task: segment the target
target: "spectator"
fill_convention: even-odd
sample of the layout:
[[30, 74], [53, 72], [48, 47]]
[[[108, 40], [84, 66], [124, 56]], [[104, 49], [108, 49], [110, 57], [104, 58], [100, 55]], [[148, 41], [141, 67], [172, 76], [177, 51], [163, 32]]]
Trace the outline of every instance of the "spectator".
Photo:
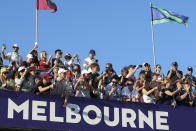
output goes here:
[[121, 93], [122, 97], [122, 100], [126, 102], [138, 102], [139, 101], [139, 97], [138, 92], [134, 87], [133, 89], [134, 84], [134, 80], [130, 79], [131, 80], [127, 80], [126, 84], [127, 86], [126, 87], [122, 89], [122, 95]]
[[178, 63], [177, 62], [173, 62], [170, 70], [168, 71], [167, 76], [171, 81], [171, 82], [173, 85], [175, 81], [181, 79], [183, 75], [182, 71], [178, 70]]
[[106, 72], [106, 74], [103, 78], [103, 80], [106, 85], [112, 82], [112, 78], [115, 74], [115, 71], [111, 68], [107, 68], [105, 72]]
[[145, 69], [140, 72], [143, 72], [145, 75], [145, 80], [149, 82], [151, 82], [152, 78], [152, 73], [150, 65], [151, 64], [145, 63], [143, 65], [143, 69]]
[[157, 64], [159, 65], [156, 65], [155, 73], [158, 75], [158, 80], [162, 81], [163, 79], [164, 81], [164, 75], [165, 74], [161, 73], [161, 65]]
[[126, 85], [125, 84], [128, 79], [126, 78], [128, 74], [128, 67], [123, 67], [122, 71], [121, 69], [120, 83], [121, 89], [125, 87]]
[[119, 84], [117, 83], [119, 83], [119, 79], [117, 75], [116, 75], [112, 77], [112, 82], [106, 86], [106, 92], [105, 90], [106, 95], [106, 99], [111, 100], [116, 100], [120, 101], [121, 89]]
[[42, 79], [41, 80], [35, 87], [34, 93], [39, 94], [49, 94], [51, 89], [53, 89], [54, 88], [56, 83], [51, 83], [52, 75], [51, 77], [49, 73], [45, 73], [43, 74], [42, 75]]
[[33, 59], [33, 55], [32, 54], [28, 54], [27, 57], [26, 61], [23, 61], [22, 67], [23, 66], [28, 67], [30, 66], [34, 66]]
[[77, 54], [76, 54], [72, 57], [70, 53], [66, 53], [64, 57], [65, 59], [65, 63], [64, 61], [65, 68], [69, 69], [70, 71], [74, 71], [72, 70], [73, 68], [73, 63], [75, 59], [77, 60], [77, 64], [80, 65], [79, 58]]
[[193, 71], [193, 68], [189, 66], [187, 69], [187, 74], [184, 76], [183, 80], [188, 79], [190, 82], [191, 88], [193, 93], [195, 94], [196, 92], [195, 93], [196, 89], [195, 90], [196, 86], [196, 77], [192, 75]]
[[190, 106], [192, 105], [190, 103], [192, 102], [194, 94], [193, 96], [193, 93], [191, 92], [191, 88], [189, 84], [185, 84], [178, 94], [176, 98], [176, 101], [177, 105]]
[[134, 80], [134, 83], [136, 81], [136, 77], [134, 75], [137, 70], [138, 69], [143, 65], [136, 65], [138, 66], [133, 65], [129, 65], [131, 66], [128, 66], [128, 70], [129, 72], [127, 76], [126, 77], [126, 78]]
[[[99, 99], [105, 99], [105, 93], [107, 84], [108, 85], [104, 80], [104, 78], [100, 80], [98, 86], [99, 95]], [[110, 84], [112, 82], [111, 80]], [[112, 79], [112, 78], [111, 77], [111, 79]]]
[[27, 67], [26, 69], [25, 66], [22, 66], [18, 68], [18, 73], [15, 74], [15, 81], [16, 91], [20, 91], [23, 83], [25, 79], [26, 75], [28, 71]]
[[94, 62], [98, 63], [98, 60], [94, 59], [95, 54], [96, 55], [94, 50], [90, 50], [89, 54], [89, 58], [88, 56], [84, 61], [83, 68], [83, 70], [87, 70], [89, 73], [92, 72], [91, 68], [91, 64], [96, 63]]
[[74, 64], [73, 66], [73, 70], [72, 75], [73, 73], [73, 79], [72, 77], [73, 81], [74, 86], [79, 79], [81, 74], [81, 69], [79, 64]]
[[11, 47], [13, 48], [13, 52], [11, 52], [5, 55], [4, 52], [4, 51], [6, 48], [6, 47], [4, 44], [2, 48], [2, 53], [3, 59], [9, 60], [9, 64], [13, 65], [11, 64], [15, 63], [17, 68], [21, 65], [22, 65], [23, 60], [22, 56], [20, 56], [18, 52], [19, 50], [19, 48], [17, 44], [15, 44]]
[[13, 79], [9, 77], [7, 68], [1, 68], [0, 81], [0, 89], [7, 90], [13, 90], [11, 91], [15, 90], [15, 84]]
[[74, 87], [74, 89], [76, 93], [76, 95], [74, 96], [79, 97], [83, 97], [90, 98], [90, 87], [88, 78], [88, 74], [84, 74], [82, 75], [81, 75], [79, 79], [76, 83]]
[[32, 62], [37, 70], [39, 66], [38, 54], [37, 51], [38, 46], [36, 43], [34, 47], [28, 54], [32, 54], [33, 57]]
[[146, 103], [151, 103], [155, 104], [155, 100], [154, 93], [156, 89], [157, 91], [158, 87], [156, 87], [152, 88], [150, 82], [146, 81], [144, 84], [144, 88], [142, 90], [143, 98], [143, 102]]
[[61, 62], [62, 52], [60, 49], [56, 49], [58, 50], [55, 50], [55, 58], [52, 59], [52, 67], [55, 66], [64, 67], [64, 65], [62, 61]]
[[50, 61], [52, 57], [52, 55], [50, 55], [48, 61], [47, 59], [47, 55], [46, 51], [42, 51], [40, 54], [39, 66], [40, 70], [44, 70], [52, 68], [51, 67]]
[[103, 76], [107, 75], [106, 74], [106, 72], [105, 72], [101, 75], [100, 76], [98, 72], [100, 71], [99, 65], [97, 63], [93, 63], [91, 66], [92, 71], [93, 72], [89, 73], [90, 83], [89, 83], [91, 87], [91, 91], [90, 94], [92, 98], [98, 98], [98, 92], [99, 94], [98, 89], [98, 84], [100, 79], [104, 77]]
[[21, 91], [27, 92], [31, 92], [35, 85], [36, 85], [35, 80], [36, 72], [34, 67], [30, 67], [26, 68], [26, 69], [28, 73], [25, 75], [25, 78], [23, 82], [21, 87]]
[[143, 98], [142, 91], [145, 86], [146, 80], [145, 81], [146, 76], [144, 72], [140, 72], [139, 75], [138, 80], [137, 78], [136, 82], [134, 86], [138, 92], [139, 102], [143, 102]]

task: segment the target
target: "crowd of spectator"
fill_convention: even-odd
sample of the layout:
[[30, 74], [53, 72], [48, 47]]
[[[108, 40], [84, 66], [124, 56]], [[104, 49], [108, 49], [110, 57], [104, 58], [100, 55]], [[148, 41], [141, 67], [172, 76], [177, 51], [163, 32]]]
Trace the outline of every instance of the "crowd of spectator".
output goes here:
[[[146, 63], [142, 65], [131, 65], [123, 67], [119, 76], [115, 71], [111, 63], [107, 63], [104, 70], [100, 72], [99, 62], [95, 57], [96, 53], [93, 49], [89, 51], [89, 56], [84, 60], [82, 66], [79, 57], [76, 53], [73, 57], [70, 53], [65, 53], [63, 61], [62, 58], [63, 53], [59, 48], [55, 52], [55, 57], [53, 58], [51, 54], [49, 57], [46, 51], [41, 51], [38, 58], [37, 45], [27, 54], [25, 61], [19, 53], [19, 47], [16, 43], [12, 46], [13, 52], [5, 54], [6, 46], [3, 44], [2, 51], [2, 57], [0, 57], [0, 63], [1, 67], [0, 76], [0, 89], [5, 90], [27, 92], [31, 92], [39, 95], [48, 94], [61, 96], [64, 100], [64, 108], [67, 105], [69, 96], [82, 97], [97, 99], [114, 100], [118, 101], [147, 103], [160, 104], [166, 104], [174, 106], [180, 105], [196, 107], [196, 90], [195, 92], [196, 84], [196, 78], [192, 75], [193, 71], [192, 67], [187, 67], [187, 72], [183, 77], [183, 72], [178, 69], [178, 62], [173, 62], [170, 69], [166, 75], [161, 72], [161, 65], [156, 65], [155, 72], [152, 72], [150, 64]], [[137, 78], [135, 77], [135, 73], [140, 68], [142, 69]], [[10, 61], [8, 66], [3, 65], [4, 60]]]

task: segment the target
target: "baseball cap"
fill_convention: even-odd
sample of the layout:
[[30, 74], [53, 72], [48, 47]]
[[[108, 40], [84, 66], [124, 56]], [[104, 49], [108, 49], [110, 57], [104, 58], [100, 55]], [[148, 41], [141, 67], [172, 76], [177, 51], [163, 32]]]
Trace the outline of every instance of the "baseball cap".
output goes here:
[[33, 59], [33, 55], [32, 54], [28, 54], [27, 57], [28, 58]]
[[51, 79], [53, 77], [48, 73], [44, 73], [40, 76], [43, 78], [47, 77], [47, 78]]
[[20, 72], [26, 68], [23, 66], [22, 66], [18, 68], [18, 72]]
[[61, 67], [58, 71], [58, 75], [59, 74], [63, 72], [64, 72], [64, 73], [68, 71], [62, 68]]
[[95, 50], [91, 50], [90, 49], [89, 54], [91, 54], [95, 56], [96, 55]]
[[86, 70], [84, 70], [80, 73], [83, 74], [89, 74], [90, 72]]
[[190, 65], [187, 69], [187, 70], [192, 71], [193, 71], [193, 69]]
[[177, 66], [179, 64], [177, 62], [173, 62], [172, 64], [173, 66]]
[[5, 68], [1, 68], [1, 73], [7, 72], [8, 71], [7, 68], [3, 67]]
[[14, 47], [19, 48], [18, 44], [15, 43], [12, 47]]
[[146, 66], [144, 67], [149, 66], [151, 65], [147, 63], [144, 63], [143, 66]]

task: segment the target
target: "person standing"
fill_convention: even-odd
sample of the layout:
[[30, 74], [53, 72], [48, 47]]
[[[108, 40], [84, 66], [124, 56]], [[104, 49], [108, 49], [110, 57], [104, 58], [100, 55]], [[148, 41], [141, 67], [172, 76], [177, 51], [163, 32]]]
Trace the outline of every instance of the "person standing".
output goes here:
[[23, 61], [23, 59], [21, 55], [19, 55], [19, 46], [16, 44], [15, 44], [12, 46], [13, 50], [14, 51], [6, 54], [6, 56], [4, 52], [6, 48], [6, 47], [5, 43], [2, 48], [2, 55], [3, 59], [9, 60], [9, 64], [14, 65], [12, 64], [16, 64], [17, 68], [22, 65]]
[[94, 60], [95, 54], [96, 56], [95, 50], [90, 50], [89, 55], [89, 57], [88, 57], [84, 60], [83, 69], [84, 70], [88, 71], [89, 73], [92, 72], [91, 67], [91, 66], [93, 63], [97, 63], [99, 61], [95, 59]]

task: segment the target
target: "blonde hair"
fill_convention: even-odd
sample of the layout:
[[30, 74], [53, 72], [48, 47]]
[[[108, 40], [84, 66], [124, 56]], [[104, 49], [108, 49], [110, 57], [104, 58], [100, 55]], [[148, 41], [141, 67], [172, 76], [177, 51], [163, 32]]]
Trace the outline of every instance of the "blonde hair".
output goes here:
[[46, 53], [46, 51], [42, 51], [41, 53], [40, 51], [40, 60], [43, 60], [44, 53]]

